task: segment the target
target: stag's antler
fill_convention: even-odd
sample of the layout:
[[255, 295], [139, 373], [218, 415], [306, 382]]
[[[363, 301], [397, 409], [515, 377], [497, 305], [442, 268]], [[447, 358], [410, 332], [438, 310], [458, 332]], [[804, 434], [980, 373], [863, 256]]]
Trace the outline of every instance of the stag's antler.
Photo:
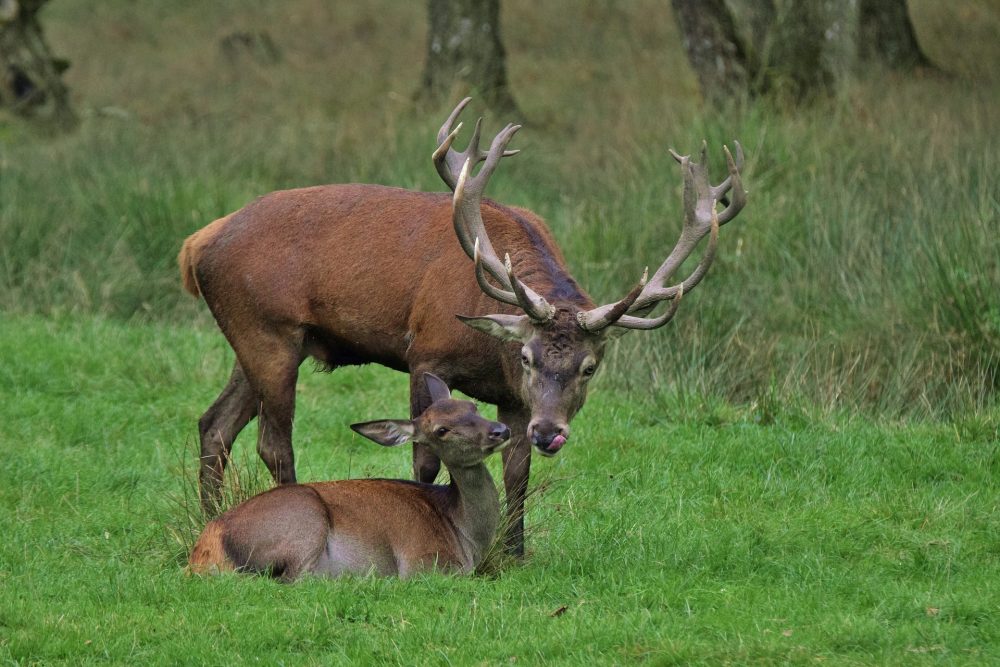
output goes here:
[[[520, 307], [532, 320], [545, 321], [553, 317], [555, 310], [545, 299], [519, 280], [514, 274], [509, 256], [505, 256], [505, 262], [500, 261], [486, 232], [480, 210], [483, 193], [493, 172], [502, 158], [516, 155], [519, 150], [506, 150], [506, 146], [521, 126], [509, 124], [496, 135], [489, 150], [485, 152], [478, 150], [482, 118], [478, 120], [468, 147], [460, 153], [450, 148], [461, 128], [461, 124], [452, 129], [453, 124], [471, 98], [467, 98], [459, 103], [438, 132], [439, 145], [432, 156], [438, 172], [447, 185], [454, 191], [453, 204], [453, 222], [456, 234], [463, 249], [475, 263], [477, 281], [485, 294], [499, 301]], [[485, 162], [477, 174], [472, 177], [471, 169], [480, 162]], [[499, 284], [499, 288], [489, 282], [486, 273]]]
[[[744, 207], [747, 197], [739, 175], [745, 158], [739, 142], [734, 142], [736, 153], [735, 161], [726, 146], [722, 147], [726, 156], [729, 174], [718, 186], [710, 185], [707, 163], [707, 146], [703, 143], [700, 164], [671, 150], [671, 155], [680, 163], [684, 180], [684, 225], [678, 242], [650, 281], [635, 294], [635, 290], [621, 301], [578, 313], [578, 323], [586, 330], [595, 332], [612, 325], [629, 329], [653, 329], [668, 323], [677, 310], [681, 297], [695, 287], [707, 272], [714, 258], [718, 236], [718, 227], [733, 219]], [[701, 261], [691, 274], [679, 284], [665, 287], [672, 275], [694, 250], [707, 233], [709, 240]], [[659, 317], [651, 318], [634, 315], [646, 312], [663, 300], [673, 300], [670, 308]], [[717, 202], [731, 190], [730, 204], [722, 211], [716, 212]]]

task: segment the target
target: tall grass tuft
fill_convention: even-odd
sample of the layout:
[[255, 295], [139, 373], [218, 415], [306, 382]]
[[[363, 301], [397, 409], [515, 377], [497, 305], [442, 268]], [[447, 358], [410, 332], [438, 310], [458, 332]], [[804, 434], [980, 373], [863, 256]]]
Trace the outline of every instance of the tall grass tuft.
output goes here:
[[[213, 517], [206, 514], [200, 502], [197, 468], [192, 464], [200, 460], [195, 452], [190, 452], [191, 446], [177, 449], [186, 456], [178, 463], [180, 487], [176, 493], [167, 495], [167, 509], [163, 517], [163, 526], [172, 559], [178, 564], [186, 564], [194, 545], [206, 524]], [[274, 486], [272, 479], [251, 448], [243, 447], [236, 450], [240, 453], [230, 457], [221, 491], [221, 496], [216, 516], [252, 497], [261, 493]]]

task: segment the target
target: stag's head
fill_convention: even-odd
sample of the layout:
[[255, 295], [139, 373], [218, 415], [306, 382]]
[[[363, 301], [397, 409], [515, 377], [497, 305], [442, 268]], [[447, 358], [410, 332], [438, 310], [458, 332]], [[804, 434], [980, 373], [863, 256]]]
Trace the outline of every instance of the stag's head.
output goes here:
[[588, 387], [600, 364], [604, 353], [605, 337], [589, 333], [581, 329], [572, 310], [560, 308], [548, 319], [543, 321], [533, 320], [527, 315], [496, 314], [477, 317], [458, 316], [467, 325], [498, 338], [519, 344], [520, 396], [523, 403], [532, 409], [527, 435], [542, 454], [550, 456], [558, 452], [569, 437], [569, 422], [584, 404]]
[[[739, 142], [735, 142], [736, 158], [723, 146], [729, 174], [718, 186], [710, 184], [707, 163], [707, 146], [703, 143], [700, 164], [670, 151], [681, 167], [684, 185], [684, 223], [678, 242], [650, 280], [645, 272], [638, 284], [622, 300], [592, 308], [582, 308], [579, 303], [543, 296], [518, 279], [509, 255], [501, 262], [487, 234], [481, 214], [481, 201], [487, 182], [501, 159], [519, 153], [506, 147], [520, 125], [508, 125], [496, 135], [488, 151], [479, 150], [481, 119], [477, 122], [468, 147], [462, 153], [451, 147], [462, 125], [452, 128], [470, 98], [464, 99], [455, 109], [438, 132], [438, 147], [432, 158], [442, 179], [453, 191], [453, 221], [456, 234], [467, 255], [474, 261], [476, 278], [483, 292], [497, 301], [517, 307], [524, 314], [499, 314], [459, 318], [468, 325], [500, 339], [520, 344], [520, 398], [532, 411], [527, 435], [542, 454], [553, 455], [562, 447], [569, 435], [569, 422], [585, 401], [588, 385], [600, 365], [608, 341], [631, 329], [657, 329], [673, 319], [683, 295], [700, 283], [714, 259], [719, 227], [734, 218], [747, 202], [740, 178], [743, 156]], [[671, 277], [707, 235], [709, 239], [696, 268], [683, 280], [671, 286]], [[660, 302], [670, 303], [661, 315], [649, 316]], [[730, 199], [725, 209], [718, 212], [717, 205], [729, 194]], [[475, 176], [470, 173], [479, 162], [483, 165]]]

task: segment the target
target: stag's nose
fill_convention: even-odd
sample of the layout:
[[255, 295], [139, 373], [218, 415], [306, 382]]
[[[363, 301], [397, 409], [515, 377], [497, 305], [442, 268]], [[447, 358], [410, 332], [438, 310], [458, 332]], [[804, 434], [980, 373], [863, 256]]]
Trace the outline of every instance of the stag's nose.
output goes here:
[[569, 431], [568, 425], [554, 422], [550, 420], [540, 420], [529, 425], [529, 435], [533, 443], [543, 454], [550, 455], [554, 454], [559, 451], [568, 439]]
[[499, 423], [494, 423], [489, 430], [488, 436], [491, 441], [498, 442], [504, 442], [510, 438], [511, 433], [509, 428], [505, 424]]

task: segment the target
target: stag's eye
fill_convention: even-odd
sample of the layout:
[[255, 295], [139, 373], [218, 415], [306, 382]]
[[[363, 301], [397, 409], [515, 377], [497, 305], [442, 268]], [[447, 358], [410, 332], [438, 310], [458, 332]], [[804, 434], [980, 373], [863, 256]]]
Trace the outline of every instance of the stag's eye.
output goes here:
[[521, 362], [524, 367], [527, 368], [530, 366], [530, 358], [527, 353], [522, 353], [521, 358]]
[[443, 427], [439, 427], [435, 430], [435, 434], [440, 438], [445, 436], [449, 431], [448, 428], [441, 426]]
[[597, 369], [596, 364], [592, 364], [585, 366], [582, 370], [582, 374], [587, 377], [590, 377], [594, 375]]

